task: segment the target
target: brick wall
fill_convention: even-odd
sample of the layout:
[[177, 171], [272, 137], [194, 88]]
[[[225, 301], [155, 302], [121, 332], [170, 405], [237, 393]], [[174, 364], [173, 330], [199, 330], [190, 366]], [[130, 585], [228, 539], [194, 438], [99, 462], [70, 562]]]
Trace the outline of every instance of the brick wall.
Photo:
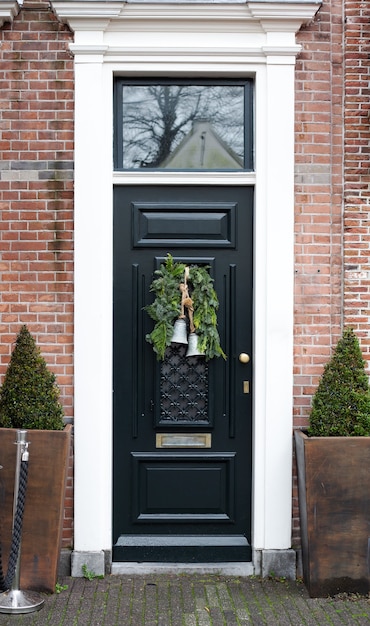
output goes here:
[[[370, 7], [367, 0], [325, 0], [314, 21], [300, 31], [297, 38], [302, 47], [296, 66], [296, 152], [294, 426], [306, 426], [311, 398], [323, 368], [340, 334], [343, 323], [352, 324], [360, 336], [365, 356], [370, 360], [369, 317], [370, 281], [369, 254], [369, 139]], [[4, 373], [16, 333], [23, 322], [28, 324], [51, 368], [57, 375], [67, 416], [72, 418], [73, 308], [73, 60], [67, 48], [72, 37], [67, 28], [57, 22], [46, 0], [25, 0], [19, 16], [0, 30], [0, 127], [1, 131], [0, 194], [1, 225], [0, 229], [1, 271], [0, 374]], [[72, 543], [73, 504], [71, 471], [67, 491], [64, 547]], [[293, 545], [299, 544], [299, 518], [296, 484], [294, 480], [293, 501]]]
[[[0, 31], [0, 209], [0, 374], [3, 375], [8, 364], [13, 342], [22, 323], [28, 325], [51, 369], [56, 375], [61, 391], [61, 398], [67, 418], [73, 417], [73, 166], [73, 123], [74, 107], [73, 84], [73, 60], [67, 46], [73, 37], [66, 27], [58, 23], [47, 1], [24, 0], [24, 5], [12, 24], [5, 24]], [[68, 482], [63, 547], [71, 545], [73, 517], [72, 467]]]
[[370, 359], [369, 317], [370, 283], [369, 246], [370, 248], [369, 215], [370, 193], [369, 189], [370, 177], [369, 173], [370, 161], [370, 91], [369, 87], [370, 75], [370, 4], [364, 0], [346, 0], [345, 7], [345, 85], [344, 148], [345, 152], [344, 171], [344, 309], [345, 323], [352, 325], [359, 335], [365, 358]]
[[[294, 426], [306, 426], [311, 399], [319, 378], [344, 325], [352, 325], [359, 336], [365, 359], [370, 360], [369, 317], [369, 295], [370, 279], [369, 256], [369, 150], [370, 8], [369, 3], [363, 0], [325, 0], [313, 23], [299, 32], [298, 39], [303, 48], [297, 62], [296, 81], [296, 190], [295, 325], [294, 368]], [[299, 516], [296, 481], [294, 476], [293, 499], [293, 545], [299, 544]]]
[[[326, 0], [311, 24], [301, 29], [297, 38], [302, 48], [297, 60], [296, 71], [296, 111], [295, 246], [294, 407], [294, 426], [306, 426], [312, 396], [323, 368], [341, 331], [343, 302], [342, 285], [342, 252], [343, 158], [343, 37], [342, 0]], [[294, 471], [293, 506], [293, 545], [299, 544], [299, 514], [296, 479]]]

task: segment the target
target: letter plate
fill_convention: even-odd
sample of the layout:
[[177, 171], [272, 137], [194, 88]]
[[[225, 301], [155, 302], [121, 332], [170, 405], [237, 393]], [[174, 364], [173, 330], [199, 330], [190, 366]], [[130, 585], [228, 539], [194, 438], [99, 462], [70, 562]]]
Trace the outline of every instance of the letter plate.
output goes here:
[[211, 448], [211, 439], [212, 437], [211, 433], [196, 433], [192, 434], [166, 433], [156, 434], [156, 448]]

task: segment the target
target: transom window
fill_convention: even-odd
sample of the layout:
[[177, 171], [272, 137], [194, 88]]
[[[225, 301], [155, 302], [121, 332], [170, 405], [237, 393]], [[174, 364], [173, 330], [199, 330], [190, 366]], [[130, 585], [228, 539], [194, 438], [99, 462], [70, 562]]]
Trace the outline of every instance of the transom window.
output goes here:
[[117, 79], [115, 85], [115, 130], [114, 161], [116, 170], [138, 170], [149, 169], [172, 170], [253, 170], [252, 108], [252, 80], [215, 82], [205, 81], [133, 81]]

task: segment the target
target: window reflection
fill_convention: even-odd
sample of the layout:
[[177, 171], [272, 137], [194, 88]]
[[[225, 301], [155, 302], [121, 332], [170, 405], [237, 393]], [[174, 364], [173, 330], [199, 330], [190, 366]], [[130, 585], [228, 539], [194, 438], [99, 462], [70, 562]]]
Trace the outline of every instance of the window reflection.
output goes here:
[[124, 169], [158, 168], [163, 169], [207, 169], [236, 170], [244, 168], [244, 85], [128, 85], [122, 85], [122, 161]]

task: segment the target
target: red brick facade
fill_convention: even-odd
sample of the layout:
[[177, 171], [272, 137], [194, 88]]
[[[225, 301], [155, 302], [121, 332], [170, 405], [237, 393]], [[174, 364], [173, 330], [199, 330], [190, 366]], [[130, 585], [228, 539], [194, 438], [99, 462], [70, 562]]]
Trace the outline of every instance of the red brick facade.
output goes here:
[[370, 242], [369, 219], [370, 191], [370, 21], [370, 7], [368, 2], [347, 0], [345, 4], [345, 50], [344, 65], [345, 69], [344, 118], [344, 213], [343, 235], [344, 239], [344, 322], [351, 325], [358, 331], [365, 356], [370, 361], [369, 315], [370, 287], [370, 257], [369, 246]]
[[[314, 21], [298, 32], [297, 41], [303, 47], [296, 64], [296, 158], [294, 382], [294, 426], [306, 426], [311, 397], [319, 377], [344, 324], [352, 324], [360, 336], [365, 356], [370, 360], [369, 315], [370, 284], [369, 177], [370, 104], [369, 100], [370, 60], [370, 6], [367, 0], [325, 0]], [[58, 379], [67, 416], [73, 417], [73, 68], [73, 59], [67, 48], [72, 36], [66, 27], [58, 23], [48, 1], [25, 0], [22, 10], [11, 25], [6, 23], [0, 31], [1, 140], [0, 189], [1, 225], [1, 276], [0, 373], [4, 374], [15, 335], [21, 323], [27, 323]], [[64, 546], [71, 545], [73, 513], [71, 482], [68, 487]], [[294, 483], [293, 502], [293, 546], [299, 543], [298, 505]]]
[[[369, 317], [370, 276], [369, 257], [369, 204], [370, 74], [370, 7], [368, 1], [333, 0], [324, 2], [313, 23], [301, 30], [297, 38], [303, 49], [297, 60], [296, 81], [296, 198], [295, 225], [296, 229], [295, 272], [294, 426], [306, 426], [311, 397], [323, 368], [341, 332], [342, 325], [352, 325], [358, 333], [365, 359], [370, 360]], [[293, 545], [299, 543], [299, 516], [296, 487], [294, 483], [293, 504]]]
[[[0, 373], [3, 374], [8, 364], [13, 342], [21, 324], [27, 324], [48, 363], [57, 376], [66, 417], [73, 416], [73, 122], [74, 115], [73, 58], [67, 46], [73, 37], [67, 28], [58, 23], [47, 1], [25, 0], [22, 10], [11, 24], [6, 23], [0, 31], [0, 151], [0, 208], [1, 212], [0, 239], [1, 300], [0, 345]], [[73, 510], [72, 476], [70, 476], [67, 491], [63, 545], [70, 546], [72, 542]]]

